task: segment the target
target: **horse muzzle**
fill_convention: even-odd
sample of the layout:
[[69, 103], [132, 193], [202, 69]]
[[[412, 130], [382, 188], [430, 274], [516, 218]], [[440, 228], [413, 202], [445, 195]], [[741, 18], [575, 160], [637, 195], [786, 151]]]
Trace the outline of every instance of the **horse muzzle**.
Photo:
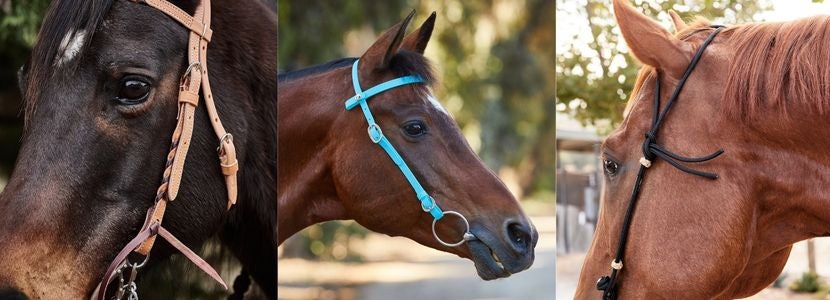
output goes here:
[[535, 257], [534, 248], [538, 239], [538, 233], [530, 222], [521, 222], [508, 220], [501, 229], [494, 232], [475, 222], [471, 224], [471, 232], [478, 238], [467, 242], [471, 257], [476, 267], [478, 275], [485, 280], [490, 280], [508, 277], [513, 274], [526, 270], [532, 265]]

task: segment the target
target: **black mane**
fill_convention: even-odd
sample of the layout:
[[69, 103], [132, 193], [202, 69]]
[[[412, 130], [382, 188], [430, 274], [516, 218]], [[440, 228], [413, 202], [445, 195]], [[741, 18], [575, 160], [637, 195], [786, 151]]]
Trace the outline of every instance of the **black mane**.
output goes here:
[[321, 73], [331, 70], [352, 65], [357, 58], [353, 57], [349, 57], [347, 58], [342, 58], [325, 63], [301, 69], [285, 72], [281, 74], [278, 74], [278, 82], [290, 81], [296, 79]]
[[[429, 61], [422, 55], [417, 53], [406, 51], [400, 51], [390, 60], [390, 67], [397, 76], [418, 75], [422, 77], [429, 86], [434, 82], [436, 77]], [[351, 66], [357, 58], [352, 57], [342, 58], [310, 67], [278, 74], [278, 82], [285, 82], [321, 73], [342, 67]]]

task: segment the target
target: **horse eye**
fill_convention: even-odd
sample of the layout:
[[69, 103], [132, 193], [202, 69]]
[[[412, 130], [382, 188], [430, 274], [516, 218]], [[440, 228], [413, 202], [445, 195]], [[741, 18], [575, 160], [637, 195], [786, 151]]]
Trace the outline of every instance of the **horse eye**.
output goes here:
[[134, 105], [142, 103], [147, 100], [148, 97], [151, 90], [151, 84], [141, 79], [135, 78], [128, 78], [121, 81], [116, 99], [119, 103], [126, 105]]
[[615, 175], [618, 171], [619, 170], [619, 166], [615, 161], [605, 159], [603, 162], [605, 172], [610, 176], [611, 176]]
[[423, 122], [419, 121], [413, 121], [408, 123], [403, 126], [403, 130], [408, 136], [413, 137], [418, 137], [426, 133], [427, 129], [426, 125]]

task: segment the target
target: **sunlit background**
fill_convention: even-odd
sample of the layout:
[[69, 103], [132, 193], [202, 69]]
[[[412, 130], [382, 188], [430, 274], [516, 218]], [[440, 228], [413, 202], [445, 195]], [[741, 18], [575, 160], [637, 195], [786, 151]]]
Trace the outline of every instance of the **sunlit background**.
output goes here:
[[352, 221], [330, 222], [313, 226], [289, 239], [279, 249], [279, 294], [282, 299], [550, 299], [554, 296], [555, 224], [554, 218], [555, 152], [554, 53], [554, 2], [547, 0], [498, 0], [476, 1], [449, 0], [337, 1], [280, 1], [280, 20], [279, 67], [281, 71], [290, 71], [348, 56], [360, 56], [374, 41], [380, 32], [402, 20], [413, 8], [418, 11], [409, 31], [423, 22], [432, 11], [438, 12], [435, 30], [425, 54], [434, 64], [441, 79], [436, 95], [455, 118], [472, 147], [508, 186], [530, 216], [540, 233], [535, 264], [531, 269], [504, 279], [487, 282], [480, 280], [471, 261], [425, 247], [405, 238], [394, 238], [370, 232]]
[[[621, 120], [623, 107], [633, 86], [640, 65], [629, 56], [614, 19], [610, 0], [556, 0], [557, 151], [558, 155], [557, 181], [557, 223], [558, 227], [557, 276], [557, 298], [572, 299], [586, 250], [590, 245], [596, 220], [602, 180], [597, 153], [599, 143]], [[701, 15], [717, 24], [725, 25], [764, 21], [787, 21], [818, 14], [830, 14], [830, 3], [807, 0], [754, 1], [720, 0], [693, 1], [679, 0], [630, 1], [639, 9], [673, 31], [668, 10], [673, 9], [688, 22]], [[823, 254], [830, 253], [830, 239], [821, 238], [811, 241], [814, 252], [820, 255], [808, 255], [808, 242], [796, 243], [781, 276], [774, 285], [750, 299], [826, 299], [828, 292], [827, 284], [817, 285], [817, 281], [827, 282], [830, 271], [830, 258]], [[811, 269], [822, 277], [801, 279]], [[817, 293], [796, 294], [793, 290], [813, 290]], [[802, 283], [796, 289], [794, 283]]]

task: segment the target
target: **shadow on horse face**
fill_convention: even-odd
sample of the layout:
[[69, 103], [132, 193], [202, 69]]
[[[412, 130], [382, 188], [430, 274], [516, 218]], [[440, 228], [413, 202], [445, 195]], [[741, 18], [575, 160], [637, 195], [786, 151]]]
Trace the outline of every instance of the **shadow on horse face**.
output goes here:
[[[77, 299], [88, 298], [114, 256], [138, 231], [160, 183], [176, 119], [180, 76], [185, 72], [188, 30], [161, 12], [149, 6], [129, 1], [85, 1], [66, 0], [52, 2], [25, 74], [26, 130], [14, 172], [0, 199], [0, 290], [17, 289], [34, 298], [54, 298]], [[222, 174], [216, 160], [216, 139], [204, 109], [197, 107], [193, 137], [179, 195], [168, 209], [165, 226], [189, 246], [199, 245], [225, 225], [227, 195]], [[244, 70], [260, 77], [260, 71], [276, 73], [274, 64], [238, 61], [232, 68], [217, 62], [211, 66], [216, 70], [214, 95], [235, 101], [216, 101], [224, 122], [233, 132], [240, 154], [240, 165], [244, 164], [246, 150], [267, 152], [254, 146], [274, 139], [248, 128], [247, 122], [258, 122], [261, 117], [245, 110], [258, 95], [247, 89], [227, 88], [223, 85], [247, 86], [246, 77], [226, 78], [244, 72], [237, 69], [256, 64], [263, 69]], [[211, 57], [227, 54], [231, 39], [251, 38], [252, 33], [228, 33], [229, 23], [227, 10], [240, 10], [239, 6], [230, 4], [216, 9], [214, 42], [209, 51]], [[161, 241], [151, 255], [150, 266], [172, 253], [170, 245]], [[249, 16], [263, 27], [275, 25], [264, 21], [273, 17], [262, 11]], [[262, 82], [261, 90], [271, 89], [270, 100], [274, 95], [273, 74], [268, 82]], [[255, 196], [268, 196], [268, 192], [250, 191]], [[240, 206], [248, 192], [241, 188]], [[231, 211], [234, 215], [244, 208], [236, 207]], [[266, 114], [267, 106], [255, 108]], [[248, 138], [262, 140], [245, 144]], [[274, 266], [262, 266], [268, 269], [275, 274]], [[260, 52], [267, 56], [276, 49]], [[273, 231], [264, 235], [273, 240]], [[260, 30], [263, 36], [273, 30]], [[250, 113], [243, 121], [239, 115]], [[254, 26], [246, 23], [237, 28]], [[248, 169], [253, 172], [275, 172]], [[259, 222], [251, 218], [244, 222]]]
[[[428, 63], [422, 54], [431, 34], [434, 14], [418, 29], [404, 38], [406, 26], [412, 16], [383, 33], [358, 61], [359, 84], [364, 90], [395, 78], [408, 75], [418, 75], [427, 83], [408, 85], [384, 91], [366, 101], [384, 135], [398, 151], [417, 179], [442, 210], [459, 212], [469, 220], [470, 232], [478, 238], [456, 247], [449, 247], [437, 242], [431, 229], [433, 218], [423, 210], [412, 188], [388, 154], [367, 136], [367, 122], [358, 109], [343, 110], [344, 101], [355, 95], [352, 85], [351, 66], [354, 59], [282, 75], [279, 85], [279, 193], [278, 224], [280, 242], [308, 225], [332, 219], [352, 219], [374, 231], [394, 236], [404, 236], [424, 245], [474, 260], [479, 276], [487, 280], [504, 277], [528, 268], [533, 262], [537, 232], [506, 187], [483, 163], [470, 148], [451, 116], [434, 98], [429, 87], [434, 80]], [[445, 214], [436, 227], [436, 233], [443, 241], [458, 241], [466, 231], [463, 221], [454, 215]]]

